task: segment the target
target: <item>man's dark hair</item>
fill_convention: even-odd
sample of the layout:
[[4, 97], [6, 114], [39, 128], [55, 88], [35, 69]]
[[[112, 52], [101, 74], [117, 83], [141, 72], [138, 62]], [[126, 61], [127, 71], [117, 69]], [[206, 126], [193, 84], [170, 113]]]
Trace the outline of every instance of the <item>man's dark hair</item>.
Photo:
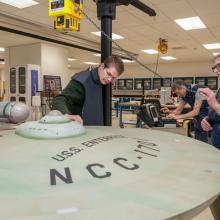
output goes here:
[[177, 89], [186, 88], [187, 90], [187, 84], [182, 80], [178, 80], [174, 82], [172, 86], [172, 90], [174, 93]]
[[113, 55], [114, 56], [110, 56], [105, 59], [104, 62], [103, 61], [105, 67], [115, 66], [116, 69], [119, 75], [120, 76], [124, 71], [124, 64], [120, 57]]

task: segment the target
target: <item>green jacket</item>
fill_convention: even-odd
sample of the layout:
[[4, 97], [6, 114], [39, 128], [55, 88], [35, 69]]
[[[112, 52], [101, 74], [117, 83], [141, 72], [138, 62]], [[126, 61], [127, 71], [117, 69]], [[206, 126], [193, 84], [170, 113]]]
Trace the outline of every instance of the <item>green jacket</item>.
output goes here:
[[55, 97], [52, 102], [52, 110], [58, 110], [64, 114], [67, 114], [82, 115], [82, 110], [85, 98], [85, 94], [84, 87], [77, 81], [73, 79], [68, 83], [68, 84], [61, 94]]

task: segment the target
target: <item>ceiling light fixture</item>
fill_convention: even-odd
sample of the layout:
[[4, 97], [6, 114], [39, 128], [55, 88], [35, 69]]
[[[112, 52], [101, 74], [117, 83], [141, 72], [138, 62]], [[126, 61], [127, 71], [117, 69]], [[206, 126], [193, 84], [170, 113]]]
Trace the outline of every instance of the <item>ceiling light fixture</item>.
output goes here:
[[4, 3], [10, 5], [21, 9], [24, 8], [39, 4], [38, 2], [31, 0], [0, 0], [0, 3]]
[[[112, 38], [113, 40], [124, 39], [124, 37], [114, 33], [112, 33]], [[97, 36], [101, 37], [101, 32], [99, 31], [97, 32], [90, 32], [93, 34]]]
[[76, 59], [74, 58], [69, 57], [68, 60], [69, 61], [76, 61]]
[[203, 46], [207, 49], [219, 49], [220, 47], [220, 43], [211, 43], [209, 44], [203, 44]]
[[84, 64], [93, 65], [98, 65], [98, 63], [92, 62], [83, 62]]
[[216, 56], [220, 55], [220, 52], [216, 52], [212, 53], [214, 55], [212, 56]]
[[133, 60], [123, 59], [121, 60], [125, 63], [134, 63], [136, 61]]
[[174, 20], [179, 26], [185, 30], [189, 30], [202, 29], [207, 27], [205, 25], [198, 16], [195, 17], [191, 17], [187, 18], [179, 19]]
[[158, 51], [153, 49], [145, 49], [140, 51], [150, 54], [158, 54]]
[[5, 52], [5, 48], [1, 48], [0, 46], [0, 52]]
[[170, 56], [164, 56], [159, 58], [162, 58], [160, 59], [169, 60], [175, 60], [177, 58]]

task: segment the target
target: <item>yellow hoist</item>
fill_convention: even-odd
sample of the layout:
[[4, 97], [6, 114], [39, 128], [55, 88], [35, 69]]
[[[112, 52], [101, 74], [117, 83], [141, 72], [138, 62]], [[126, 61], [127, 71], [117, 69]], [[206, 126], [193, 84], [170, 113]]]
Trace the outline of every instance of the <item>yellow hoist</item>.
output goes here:
[[70, 30], [74, 30], [79, 31], [80, 29], [80, 22], [83, 16], [82, 17], [83, 4], [83, 0], [49, 0], [49, 16], [52, 16], [54, 19], [54, 29], [62, 30], [66, 30], [66, 31]]
[[163, 54], [167, 53], [168, 47], [168, 41], [165, 39], [160, 38], [159, 41], [158, 47], [158, 51], [162, 53]]

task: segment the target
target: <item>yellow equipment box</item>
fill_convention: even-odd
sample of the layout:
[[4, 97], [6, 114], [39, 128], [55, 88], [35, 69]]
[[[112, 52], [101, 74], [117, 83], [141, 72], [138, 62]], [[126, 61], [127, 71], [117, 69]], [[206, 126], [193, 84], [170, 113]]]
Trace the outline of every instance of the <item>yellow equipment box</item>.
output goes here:
[[83, 2], [83, 0], [49, 0], [49, 16], [52, 16], [54, 19], [54, 27], [55, 29], [64, 30], [74, 30], [79, 31], [80, 27], [80, 22], [82, 18]]

